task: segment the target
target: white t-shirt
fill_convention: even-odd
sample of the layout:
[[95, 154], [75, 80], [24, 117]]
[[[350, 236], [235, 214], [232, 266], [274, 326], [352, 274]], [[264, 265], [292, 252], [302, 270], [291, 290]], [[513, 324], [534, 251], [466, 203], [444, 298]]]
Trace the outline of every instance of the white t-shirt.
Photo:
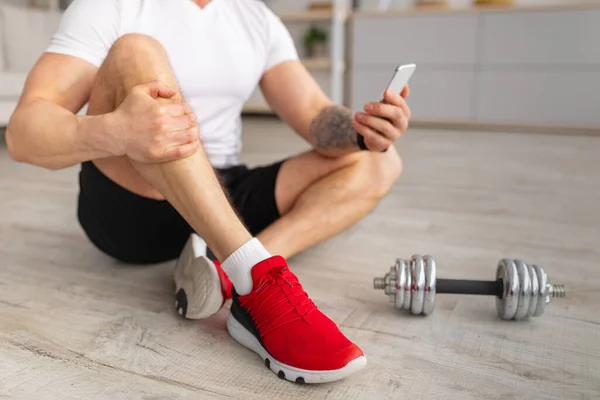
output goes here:
[[165, 48], [184, 97], [197, 115], [201, 138], [210, 161], [216, 167], [236, 165], [241, 147], [241, 112], [243, 105], [253, 93], [264, 72], [285, 61], [298, 59], [298, 55], [292, 38], [280, 19], [259, 0], [213, 0], [203, 9], [190, 0], [75, 0], [66, 11], [59, 27], [47, 51], [75, 56], [99, 68], [113, 43], [121, 36], [128, 33], [139, 33], [148, 35], [158, 40]]

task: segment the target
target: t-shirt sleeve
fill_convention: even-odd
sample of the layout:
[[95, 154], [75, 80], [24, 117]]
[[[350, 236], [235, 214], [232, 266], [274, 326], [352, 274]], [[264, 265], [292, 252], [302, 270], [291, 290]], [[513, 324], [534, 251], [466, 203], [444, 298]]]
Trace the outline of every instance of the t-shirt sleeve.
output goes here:
[[120, 0], [74, 0], [64, 13], [57, 32], [53, 36], [46, 52], [70, 55], [84, 60], [97, 67], [101, 65], [113, 43], [120, 37], [121, 17]]
[[267, 61], [265, 67], [265, 71], [266, 71], [283, 62], [291, 60], [297, 60], [299, 57], [293, 40], [290, 33], [279, 17], [270, 10], [267, 10], [267, 19], [269, 35], [267, 57]]

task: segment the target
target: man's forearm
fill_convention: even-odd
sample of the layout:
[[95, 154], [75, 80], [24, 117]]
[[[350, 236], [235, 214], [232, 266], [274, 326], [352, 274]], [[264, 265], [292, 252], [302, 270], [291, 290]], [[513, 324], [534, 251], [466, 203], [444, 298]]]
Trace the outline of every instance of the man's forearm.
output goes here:
[[110, 135], [105, 135], [109, 124], [107, 116], [77, 116], [65, 109], [49, 101], [41, 99], [20, 106], [14, 113], [7, 129], [6, 136], [9, 152], [15, 160], [28, 163], [50, 169], [62, 169], [89, 160], [115, 155], [115, 143], [111, 143]]
[[352, 127], [353, 112], [346, 107], [338, 105], [331, 105], [322, 109], [316, 117], [312, 121], [309, 129], [310, 141], [316, 151], [326, 156], [335, 157], [341, 156], [359, 150], [357, 142], [357, 131]]

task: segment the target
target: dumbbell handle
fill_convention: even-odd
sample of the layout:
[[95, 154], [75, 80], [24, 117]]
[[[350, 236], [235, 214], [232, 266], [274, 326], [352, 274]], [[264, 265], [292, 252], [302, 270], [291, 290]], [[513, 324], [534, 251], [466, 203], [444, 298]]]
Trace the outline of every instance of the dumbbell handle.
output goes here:
[[468, 280], [444, 279], [437, 279], [436, 284], [436, 293], [443, 294], [453, 294], [476, 295], [485, 295], [496, 296], [500, 298], [502, 297], [503, 289], [503, 284], [502, 280], [490, 281]]

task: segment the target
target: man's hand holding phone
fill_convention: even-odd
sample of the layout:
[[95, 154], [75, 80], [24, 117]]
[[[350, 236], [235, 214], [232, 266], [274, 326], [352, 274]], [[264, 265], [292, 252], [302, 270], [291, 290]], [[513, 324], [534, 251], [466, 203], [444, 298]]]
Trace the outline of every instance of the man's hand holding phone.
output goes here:
[[357, 132], [357, 142], [360, 149], [381, 152], [386, 151], [407, 129], [411, 115], [411, 111], [406, 102], [409, 92], [408, 83], [416, 68], [416, 64], [407, 64], [398, 66], [379, 101], [365, 104], [364, 111], [355, 113], [352, 125]]
[[383, 101], [377, 102], [370, 102], [364, 105], [364, 112], [356, 112], [352, 123], [354, 128], [363, 138], [365, 147], [371, 151], [384, 151], [389, 147], [407, 130], [411, 115], [411, 111], [406, 101], [409, 94], [409, 88], [407, 84], [400, 93], [395, 93], [391, 88], [387, 88], [383, 97]]

